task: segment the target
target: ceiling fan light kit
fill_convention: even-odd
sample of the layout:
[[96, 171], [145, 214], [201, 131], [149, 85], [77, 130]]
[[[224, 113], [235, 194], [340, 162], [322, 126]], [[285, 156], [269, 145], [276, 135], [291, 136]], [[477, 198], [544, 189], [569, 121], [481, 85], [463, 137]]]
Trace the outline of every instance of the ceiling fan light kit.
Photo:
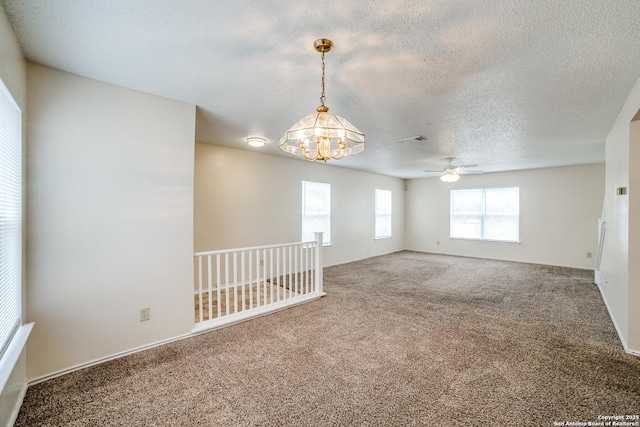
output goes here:
[[460, 178], [460, 176], [456, 173], [450, 172], [446, 172], [446, 173], [441, 176], [440, 175], [440, 180], [447, 183], [453, 183], [457, 182]]
[[324, 104], [325, 98], [325, 70], [324, 57], [325, 53], [330, 51], [333, 45], [332, 41], [327, 39], [319, 39], [314, 42], [314, 48], [322, 54], [322, 68], [320, 105], [315, 112], [301, 119], [282, 135], [279, 140], [279, 148], [288, 153], [301, 156], [310, 161], [333, 159], [337, 160], [347, 156], [361, 153], [365, 148], [365, 135], [346, 119], [338, 115], [329, 112], [329, 108]]
[[441, 174], [439, 178], [444, 182], [453, 184], [459, 180], [461, 174], [480, 174], [484, 172], [480, 170], [472, 170], [466, 171], [462, 169], [477, 167], [479, 165], [473, 164], [455, 166], [452, 163], [455, 158], [451, 157], [444, 158], [448, 161], [448, 165], [444, 169], [438, 170], [424, 170], [424, 172], [433, 173], [437, 173]]

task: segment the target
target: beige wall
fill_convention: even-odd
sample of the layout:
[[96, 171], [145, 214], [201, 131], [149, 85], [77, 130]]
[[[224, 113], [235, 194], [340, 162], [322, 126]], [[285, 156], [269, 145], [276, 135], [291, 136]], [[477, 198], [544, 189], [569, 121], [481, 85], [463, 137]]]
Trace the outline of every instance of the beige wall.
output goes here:
[[[600, 215], [604, 193], [604, 164], [594, 165], [550, 168], [477, 175], [465, 175], [453, 186], [443, 183], [437, 178], [411, 180], [408, 185], [406, 211], [406, 248], [412, 250], [497, 259], [592, 269], [594, 265], [597, 237], [597, 220]], [[520, 186], [520, 244], [449, 239], [450, 190], [454, 189]], [[594, 258], [586, 258], [586, 252], [592, 252]]]
[[[201, 143], [196, 143], [195, 181], [195, 217], [194, 242], [196, 251], [212, 250], [282, 243], [297, 242], [301, 240], [301, 211], [302, 197], [301, 180], [331, 183], [331, 208], [332, 244], [324, 249], [324, 261], [326, 266], [344, 263], [401, 250], [404, 245], [403, 239], [404, 199], [403, 180], [329, 165], [235, 149]], [[374, 204], [376, 188], [391, 190], [393, 199], [393, 220], [392, 239], [374, 240]]]
[[[28, 320], [36, 322], [28, 347], [28, 377], [32, 379], [191, 332], [193, 325], [192, 281], [193, 277], [193, 181], [195, 106], [98, 82], [35, 64], [28, 64], [28, 165]], [[151, 321], [139, 322], [139, 307], [150, 306]]]
[[[640, 192], [640, 157], [640, 114], [630, 123], [629, 178], [629, 191], [628, 195], [629, 201], [629, 256], [629, 261], [627, 310], [629, 314], [628, 325], [628, 336], [627, 343], [628, 349], [640, 355], [640, 232]], [[636, 106], [640, 110], [640, 104]]]
[[20, 107], [25, 111], [26, 105], [26, 62], [16, 38], [6, 15], [4, 8], [0, 7], [0, 77], [11, 93], [13, 97]]
[[[636, 191], [640, 186], [640, 127], [637, 121], [632, 122], [640, 109], [640, 78], [632, 90], [606, 140], [606, 179], [605, 218], [607, 225], [601, 268], [598, 277], [598, 283], [613, 320], [627, 351], [640, 355], [640, 271], [640, 195]], [[618, 187], [628, 187], [628, 194], [621, 196], [615, 194]]]

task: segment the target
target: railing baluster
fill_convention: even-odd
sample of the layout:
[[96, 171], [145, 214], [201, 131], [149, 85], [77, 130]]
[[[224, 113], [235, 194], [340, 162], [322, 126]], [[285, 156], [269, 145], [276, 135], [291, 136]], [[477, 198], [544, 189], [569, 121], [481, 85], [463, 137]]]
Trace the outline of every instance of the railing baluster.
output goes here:
[[273, 250], [271, 247], [269, 250], [269, 278], [270, 276], [269, 285], [269, 298], [268, 303], [270, 304], [274, 302], [274, 285], [273, 264]]
[[225, 262], [224, 260], [225, 266], [225, 300], [226, 304], [225, 311], [225, 315], [229, 315], [230, 307], [229, 284], [229, 276], [230, 278], [229, 271], [229, 252], [225, 253]]
[[248, 267], [249, 275], [249, 279], [248, 283], [249, 287], [249, 309], [253, 309], [253, 284], [252, 280], [253, 264], [253, 251], [249, 251], [249, 269]]
[[288, 284], [289, 294], [289, 298], [293, 297], [292, 296], [293, 285], [292, 280], [292, 255], [291, 251], [292, 247], [288, 245], [287, 249], [288, 255], [288, 265], [289, 277]]
[[203, 320], [203, 308], [202, 310], [203, 303], [203, 299], [202, 295], [203, 291], [202, 286], [203, 279], [202, 274], [202, 257], [198, 257], [198, 273], [199, 303], [198, 307], [199, 311], [199, 321], [202, 322]]
[[237, 270], [237, 252], [233, 252], [233, 268], [234, 272], [233, 274], [234, 280], [233, 287], [234, 313], [238, 313], [238, 295], [237, 288], [238, 284], [237, 275], [238, 277]]
[[312, 243], [311, 245], [310, 243], [308, 251], [309, 259], [308, 269], [309, 273], [309, 287], [308, 292], [313, 292], [313, 262], [314, 258], [313, 256], [313, 252], [314, 248]]
[[315, 292], [316, 290], [316, 282], [315, 280], [316, 276], [315, 274], [316, 266], [315, 262], [316, 258], [315, 254], [317, 249], [315, 244], [312, 245], [311, 260], [311, 284], [312, 282], [311, 292]]
[[304, 291], [306, 282], [306, 248], [303, 246], [301, 249], [301, 277], [300, 290], [300, 294], [304, 295]]
[[276, 301], [280, 302], [280, 288], [281, 284], [280, 275], [280, 249], [276, 247], [276, 297]]
[[297, 245], [294, 249], [295, 267], [294, 271], [295, 273], [295, 277], [294, 275], [295, 281], [295, 291], [296, 297], [298, 293], [299, 275], [299, 267], [298, 262], [300, 249], [300, 245]]
[[310, 293], [312, 288], [312, 278], [311, 271], [312, 267], [311, 258], [312, 260], [311, 255], [313, 248], [311, 244], [307, 245], [307, 255], [306, 253], [307, 259], [307, 286], [306, 293]]
[[208, 320], [211, 320], [213, 316], [213, 303], [212, 284], [213, 280], [212, 273], [212, 264], [211, 255], [207, 255], [208, 288]]
[[246, 305], [245, 300], [246, 302], [245, 287], [245, 251], [242, 251], [241, 256], [241, 275], [242, 297], [242, 311], [246, 311]]
[[304, 253], [304, 268], [305, 276], [304, 289], [304, 293], [305, 295], [308, 291], [308, 277], [309, 279], [308, 272], [308, 267], [309, 269], [308, 260], [308, 252], [309, 250], [308, 245], [305, 244]]
[[263, 299], [264, 297], [263, 305], [267, 305], [268, 304], [267, 297], [267, 260], [267, 251], [265, 248], [263, 251]]
[[287, 263], [287, 248], [283, 246], [282, 251], [282, 275], [281, 284], [283, 295], [283, 300], [287, 300], [287, 269], [286, 271]]
[[323, 251], [323, 233], [319, 232], [315, 232], [316, 246], [316, 257], [314, 261], [316, 268], [316, 291], [319, 295], [323, 293], [323, 257], [322, 259]]
[[217, 318], [221, 318], [221, 265], [220, 254], [217, 254], [216, 259], [217, 275], [216, 288], [216, 292], [217, 300], [216, 298], [217, 312]]
[[290, 274], [291, 268], [291, 264], [290, 247], [283, 248], [283, 279], [286, 285], [285, 285], [283, 290], [285, 297], [285, 299], [289, 299], [291, 296], [290, 292], [291, 286]]
[[304, 284], [305, 280], [304, 271], [304, 246], [300, 246], [300, 285], [299, 294], [302, 295], [304, 294]]
[[256, 250], [256, 291], [257, 295], [256, 306], [260, 308], [261, 302], [261, 294], [260, 290], [261, 286], [260, 269], [260, 255], [259, 251]]

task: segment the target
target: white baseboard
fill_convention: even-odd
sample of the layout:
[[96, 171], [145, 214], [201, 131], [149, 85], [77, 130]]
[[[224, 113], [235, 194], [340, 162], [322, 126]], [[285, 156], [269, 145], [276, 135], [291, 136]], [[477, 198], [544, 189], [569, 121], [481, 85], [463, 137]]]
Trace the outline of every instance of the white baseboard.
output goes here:
[[555, 264], [532, 261], [516, 260], [512, 259], [500, 258], [492, 258], [476, 255], [467, 255], [455, 253], [439, 252], [426, 251], [410, 249], [405, 249], [405, 251], [417, 252], [421, 253], [466, 258], [480, 259], [484, 259], [494, 261], [501, 261], [517, 263], [524, 264], [530, 264], [543, 266], [556, 267], [567, 268], [590, 271], [594, 271], [594, 268], [590, 267], [579, 266], [559, 264]]
[[625, 338], [620, 329], [614, 316], [610, 306], [602, 289], [600, 284], [598, 282], [597, 286], [599, 290], [601, 296], [604, 302], [617, 334], [620, 340], [622, 345], [625, 352], [640, 357], [640, 351], [634, 350], [629, 348], [626, 342]]
[[94, 360], [76, 365], [38, 377], [27, 380], [29, 386], [33, 385], [79, 370], [96, 365], [142, 351], [187, 338], [192, 337], [192, 333], [182, 335], [164, 340], [159, 341], [146, 345], [138, 347], [132, 349]]

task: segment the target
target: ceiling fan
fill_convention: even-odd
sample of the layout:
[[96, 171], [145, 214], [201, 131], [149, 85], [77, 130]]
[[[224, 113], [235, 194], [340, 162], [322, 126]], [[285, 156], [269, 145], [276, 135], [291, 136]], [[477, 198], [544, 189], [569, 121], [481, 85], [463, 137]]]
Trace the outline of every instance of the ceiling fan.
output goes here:
[[469, 169], [470, 168], [474, 168], [478, 166], [477, 164], [459, 165], [453, 165], [453, 160], [456, 159], [452, 157], [448, 157], [444, 159], [448, 161], [448, 165], [444, 169], [436, 170], [424, 170], [424, 172], [436, 174], [434, 173], [441, 174], [440, 179], [444, 182], [453, 183], [458, 181], [461, 174], [480, 174], [484, 171]]

